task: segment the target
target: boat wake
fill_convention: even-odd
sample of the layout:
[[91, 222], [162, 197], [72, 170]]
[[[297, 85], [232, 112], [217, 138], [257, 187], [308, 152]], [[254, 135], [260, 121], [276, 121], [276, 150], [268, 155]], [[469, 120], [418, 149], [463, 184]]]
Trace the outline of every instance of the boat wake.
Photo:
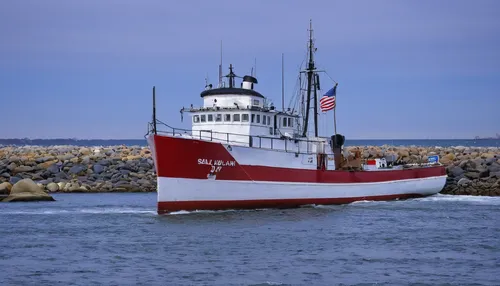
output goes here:
[[437, 195], [429, 196], [430, 197], [411, 199], [415, 201], [426, 202], [458, 202], [478, 204], [493, 205], [500, 205], [500, 197], [488, 196], [481, 196], [461, 195], [457, 195], [435, 194]]

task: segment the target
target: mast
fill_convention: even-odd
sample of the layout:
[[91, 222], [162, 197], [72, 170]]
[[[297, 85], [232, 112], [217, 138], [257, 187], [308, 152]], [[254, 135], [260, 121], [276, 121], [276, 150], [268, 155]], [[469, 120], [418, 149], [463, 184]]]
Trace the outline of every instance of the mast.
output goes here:
[[312, 20], [310, 20], [309, 37], [309, 60], [308, 65], [306, 70], [307, 74], [307, 93], [306, 110], [306, 114], [304, 127], [302, 136], [303, 134], [304, 138], [307, 134], [309, 119], [310, 105], [312, 88], [314, 88], [314, 125], [315, 135], [317, 138], [318, 134], [317, 109], [317, 98], [316, 85], [312, 83], [315, 69], [315, 65], [313, 57], [314, 46], [313, 45], [313, 39]]
[[155, 136], [157, 134], [156, 123], [156, 103], [155, 90], [155, 86], [153, 86], [153, 116], [152, 114], [153, 120], [153, 126]]

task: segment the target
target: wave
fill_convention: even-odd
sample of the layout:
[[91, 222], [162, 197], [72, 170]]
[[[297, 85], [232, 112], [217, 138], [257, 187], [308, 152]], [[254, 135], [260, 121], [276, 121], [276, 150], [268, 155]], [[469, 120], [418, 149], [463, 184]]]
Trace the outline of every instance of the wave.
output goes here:
[[1, 214], [18, 215], [47, 215], [70, 214], [157, 214], [156, 210], [145, 209], [123, 208], [81, 208], [79, 209], [74, 209], [70, 210], [58, 209], [24, 210], [20, 211], [12, 210], [14, 211], [2, 211]]

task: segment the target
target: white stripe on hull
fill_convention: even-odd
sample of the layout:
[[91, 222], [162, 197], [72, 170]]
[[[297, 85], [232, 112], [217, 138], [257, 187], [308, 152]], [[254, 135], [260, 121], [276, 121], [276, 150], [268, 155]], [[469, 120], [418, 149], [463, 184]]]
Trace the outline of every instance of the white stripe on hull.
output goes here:
[[192, 179], [159, 177], [157, 181], [158, 187], [158, 202], [181, 201], [223, 201], [246, 200], [291, 199], [316, 199], [364, 197], [415, 194], [426, 196], [438, 193], [445, 186], [446, 176], [435, 177], [371, 183], [341, 183], [337, 184], [315, 183], [262, 182], [248, 181], [233, 181], [202, 179]]

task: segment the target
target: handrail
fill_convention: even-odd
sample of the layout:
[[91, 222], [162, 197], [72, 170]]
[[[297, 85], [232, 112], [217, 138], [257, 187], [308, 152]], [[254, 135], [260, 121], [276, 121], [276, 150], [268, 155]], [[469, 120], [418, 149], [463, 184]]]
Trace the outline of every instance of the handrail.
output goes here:
[[[291, 140], [298, 141], [317, 143], [324, 142], [320, 140], [314, 140], [297, 138], [293, 137], [287, 137], [281, 134], [281, 132], [280, 131], [281, 138], [272, 137], [268, 136], [258, 135], [253, 136], [251, 135], [235, 133], [225, 132], [220, 132], [209, 130], [201, 130], [199, 131], [206, 132], [210, 132], [214, 134], [228, 135], [241, 136], [253, 137], [269, 139], [278, 139], [287, 138]], [[159, 123], [164, 126], [171, 129], [173, 134], [176, 130], [185, 131], [184, 133], [193, 131], [191, 129], [177, 128], [171, 126], [157, 119], [157, 124]], [[316, 138], [320, 138], [328, 140], [328, 137], [318, 137]], [[161, 131], [157, 130], [157, 132], [170, 133], [166, 131]]]
[[[148, 124], [148, 131], [145, 137], [151, 134], [160, 133], [173, 135], [173, 136], [186, 134], [193, 138], [210, 141], [225, 142], [228, 144], [241, 144], [251, 148], [268, 149], [277, 151], [281, 151], [299, 154], [314, 154], [310, 148], [310, 143], [314, 144], [323, 143], [329, 144], [328, 141], [318, 140], [314, 140], [290, 137], [285, 136], [280, 133], [280, 137], [274, 137], [262, 135], [251, 135], [225, 132], [221, 132], [210, 130], [199, 130], [195, 131], [188, 129], [173, 127], [157, 119], [156, 120], [156, 126], [162, 125], [169, 129], [168, 131], [154, 129], [154, 124], [150, 122]], [[297, 149], [290, 150], [287, 141], [294, 141], [295, 143], [304, 142], [306, 145], [306, 153], [300, 152], [300, 144], [297, 145]], [[284, 140], [284, 149], [275, 147], [273, 143], [276, 140]], [[266, 140], [270, 140], [270, 148], [262, 147], [262, 139]], [[249, 141], [242, 141], [233, 139], [236, 137], [245, 137]], [[256, 143], [256, 137], [259, 140], [258, 147]], [[328, 139], [324, 137], [319, 137], [317, 138]], [[207, 133], [207, 135], [201, 134], [203, 133]], [[214, 139], [214, 133], [216, 136]], [[232, 138], [230, 140], [230, 134]], [[222, 139], [224, 137], [227, 139]]]

